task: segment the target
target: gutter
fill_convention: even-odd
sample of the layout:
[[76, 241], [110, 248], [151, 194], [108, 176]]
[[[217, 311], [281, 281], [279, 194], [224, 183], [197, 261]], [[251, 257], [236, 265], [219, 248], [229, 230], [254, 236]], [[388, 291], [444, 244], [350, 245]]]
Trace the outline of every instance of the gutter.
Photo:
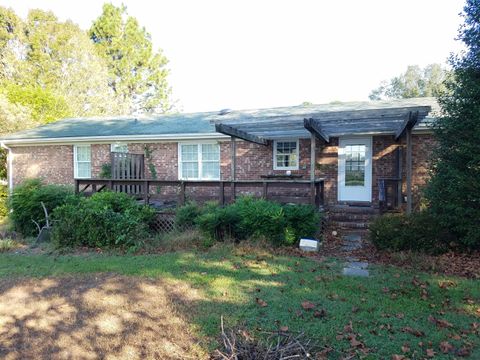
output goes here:
[[230, 136], [217, 133], [195, 133], [191, 134], [168, 134], [155, 136], [149, 135], [127, 135], [105, 136], [72, 137], [50, 138], [38, 138], [10, 139], [12, 140], [6, 139], [2, 140], [2, 147], [4, 144], [15, 145], [27, 145], [50, 144], [61, 144], [84, 143], [102, 143], [121, 142], [125, 141], [132, 142], [155, 142], [159, 141], [170, 142], [168, 141], [174, 142], [186, 140], [209, 140], [213, 139], [224, 140], [229, 140]]
[[13, 154], [12, 149], [5, 145], [6, 144], [2, 141], [0, 144], [1, 148], [5, 149], [8, 151], [7, 158], [7, 170], [8, 184], [9, 194], [11, 195], [13, 191]]

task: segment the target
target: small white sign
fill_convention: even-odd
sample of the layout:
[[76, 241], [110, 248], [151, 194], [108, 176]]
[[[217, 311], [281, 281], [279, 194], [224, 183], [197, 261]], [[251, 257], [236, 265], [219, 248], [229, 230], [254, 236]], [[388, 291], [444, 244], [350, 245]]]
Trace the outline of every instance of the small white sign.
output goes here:
[[311, 239], [300, 239], [300, 243], [299, 246], [301, 250], [306, 251], [318, 251], [319, 247], [319, 241]]

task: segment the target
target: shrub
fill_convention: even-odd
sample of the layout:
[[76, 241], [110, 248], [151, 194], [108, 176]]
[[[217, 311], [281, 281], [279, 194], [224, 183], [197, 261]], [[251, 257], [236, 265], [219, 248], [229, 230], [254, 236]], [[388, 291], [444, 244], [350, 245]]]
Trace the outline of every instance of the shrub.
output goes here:
[[290, 245], [296, 242], [301, 237], [313, 237], [319, 228], [320, 215], [313, 206], [305, 205], [293, 205], [281, 206], [280, 204], [262, 199], [256, 199], [248, 196], [239, 198], [235, 203], [221, 208], [216, 204], [208, 204], [202, 208], [190, 203], [177, 211], [177, 222], [181, 224], [197, 224], [200, 230], [209, 238], [220, 241], [230, 238], [238, 241], [249, 238], [263, 238], [276, 245], [286, 244]]
[[287, 226], [285, 236], [285, 241], [289, 244], [293, 244], [301, 238], [314, 238], [320, 229], [321, 216], [314, 206], [308, 205], [285, 205], [284, 209]]
[[50, 215], [56, 207], [65, 203], [68, 197], [73, 194], [73, 189], [69, 187], [60, 185], [45, 185], [38, 179], [30, 179], [23, 182], [22, 184], [15, 187], [13, 193], [8, 202], [9, 207], [12, 211], [10, 215], [14, 229], [25, 236], [33, 236], [37, 234], [37, 228], [32, 220], [36, 221], [41, 226], [45, 224], [45, 217], [41, 202], [43, 202]]
[[70, 198], [68, 203], [55, 209], [54, 216], [57, 221], [52, 232], [52, 239], [55, 247], [69, 247], [73, 246], [134, 248], [139, 246], [148, 235], [149, 226], [155, 215], [155, 210], [147, 206], [137, 204], [135, 200], [127, 194], [111, 192], [99, 192], [88, 198], [80, 197]]
[[202, 208], [194, 202], [190, 202], [185, 205], [180, 207], [176, 210], [175, 219], [175, 225], [176, 229], [180, 231], [184, 231], [188, 229], [192, 229], [195, 225], [195, 222], [202, 212]]
[[3, 217], [7, 216], [8, 212], [7, 205], [8, 189], [7, 186], [3, 185], [0, 185], [0, 218]]
[[370, 224], [370, 238], [373, 244], [379, 249], [387, 249], [395, 251], [406, 250], [422, 251], [428, 253], [438, 253], [446, 250], [451, 239], [447, 231], [442, 228], [434, 216], [426, 210], [421, 212], [410, 214], [389, 214], [378, 217]]

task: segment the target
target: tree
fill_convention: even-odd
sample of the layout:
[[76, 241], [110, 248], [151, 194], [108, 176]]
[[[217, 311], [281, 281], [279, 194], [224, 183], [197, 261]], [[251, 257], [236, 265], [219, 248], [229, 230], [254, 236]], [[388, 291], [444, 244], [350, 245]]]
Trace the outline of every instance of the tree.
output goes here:
[[389, 81], [382, 82], [378, 88], [373, 90], [368, 97], [372, 100], [379, 100], [395, 98], [435, 97], [441, 95], [445, 90], [444, 82], [447, 76], [446, 70], [439, 64], [430, 64], [423, 69], [416, 65], [409, 65], [405, 73], [393, 78]]
[[463, 11], [464, 23], [460, 28], [458, 38], [463, 41], [466, 46], [466, 51], [459, 55], [450, 57], [450, 63], [453, 68], [453, 79], [446, 83], [448, 92], [439, 97], [443, 115], [436, 124], [435, 131], [439, 143], [431, 179], [426, 190], [426, 194], [430, 204], [430, 209], [438, 218], [445, 227], [449, 228], [457, 238], [460, 244], [472, 248], [480, 248], [480, 233], [479, 229], [480, 209], [480, 0], [467, 0]]
[[112, 89], [122, 102], [127, 104], [130, 112], [167, 112], [172, 108], [170, 97], [171, 91], [167, 82], [168, 72], [166, 68], [167, 60], [161, 51], [154, 52], [150, 35], [144, 28], [140, 26], [135, 18], [127, 15], [125, 6], [117, 7], [111, 4], [104, 4], [103, 12], [94, 22], [89, 32], [98, 52], [107, 62], [109, 70], [109, 82]]

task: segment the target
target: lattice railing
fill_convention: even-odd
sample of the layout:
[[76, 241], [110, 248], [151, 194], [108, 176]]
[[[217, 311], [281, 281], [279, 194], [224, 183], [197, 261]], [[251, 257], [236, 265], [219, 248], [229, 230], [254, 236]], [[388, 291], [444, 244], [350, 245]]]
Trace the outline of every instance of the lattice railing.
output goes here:
[[154, 220], [151, 226], [154, 231], [160, 233], [167, 233], [171, 232], [176, 229], [175, 228], [175, 213], [173, 212], [158, 212], [156, 215]]

